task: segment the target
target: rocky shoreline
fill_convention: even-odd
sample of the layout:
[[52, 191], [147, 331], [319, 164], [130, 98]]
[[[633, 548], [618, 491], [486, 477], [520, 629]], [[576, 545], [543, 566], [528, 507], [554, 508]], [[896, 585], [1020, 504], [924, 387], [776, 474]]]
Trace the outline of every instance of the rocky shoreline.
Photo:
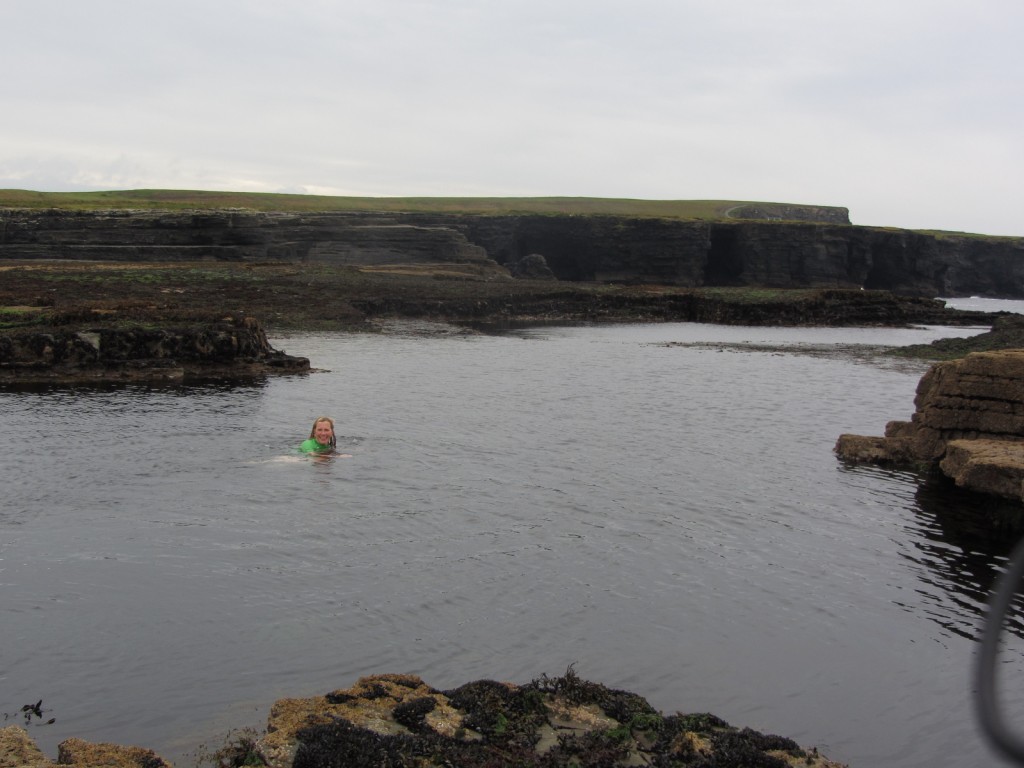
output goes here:
[[0, 335], [0, 383], [23, 385], [45, 383], [74, 384], [117, 381], [154, 381], [177, 382], [223, 378], [240, 379], [279, 373], [301, 373], [310, 371], [309, 359], [287, 355], [272, 348], [260, 323], [253, 318], [226, 317], [211, 323], [186, 327], [135, 327], [119, 328], [100, 327], [82, 330], [60, 330]]
[[[570, 667], [561, 678], [542, 677], [523, 686], [483, 679], [445, 691], [435, 689], [413, 674], [382, 674], [361, 678], [353, 687], [303, 699], [281, 699], [272, 706], [265, 730], [239, 733], [216, 752], [200, 756], [198, 763], [227, 768], [238, 766], [265, 766], [272, 768], [424, 768], [428, 766], [558, 768], [566, 766], [732, 768], [843, 768], [811, 748], [805, 748], [788, 738], [735, 727], [709, 713], [662, 715], [639, 695], [583, 680]], [[108, 744], [96, 744], [73, 738], [60, 743], [57, 762], [50, 762], [21, 726], [0, 727], [0, 768], [53, 768], [61, 766], [124, 768], [169, 768], [170, 763], [149, 749]]]
[[901, 296], [889, 292], [835, 289], [689, 288], [661, 285], [625, 285], [514, 278], [497, 264], [441, 264], [382, 267], [210, 264], [144, 264], [60, 262], [0, 263], [0, 383], [122, 381], [244, 377], [309, 371], [309, 361], [291, 358], [270, 348], [266, 332], [375, 330], [391, 320], [409, 320], [451, 323], [482, 329], [534, 323], [689, 322], [753, 325], [901, 327], [915, 324], [992, 325], [995, 315], [947, 309], [940, 300]]
[[920, 380], [915, 399], [916, 409], [909, 422], [893, 420], [886, 425], [884, 437], [844, 434], [839, 437], [835, 449], [839, 457], [847, 461], [897, 467], [914, 467], [940, 471], [962, 488], [1015, 502], [1024, 503], [1024, 349], [969, 353], [963, 358], [934, 365]]

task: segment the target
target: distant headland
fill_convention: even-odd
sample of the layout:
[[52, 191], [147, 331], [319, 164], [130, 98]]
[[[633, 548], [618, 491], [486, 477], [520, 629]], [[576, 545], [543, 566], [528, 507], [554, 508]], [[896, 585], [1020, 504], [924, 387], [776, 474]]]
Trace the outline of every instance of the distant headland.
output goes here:
[[497, 327], [520, 323], [633, 322], [685, 321], [753, 325], [828, 326], [993, 325], [993, 315], [947, 309], [937, 296], [974, 295], [1024, 298], [1024, 239], [851, 226], [846, 208], [746, 201], [657, 201], [580, 198], [350, 198], [165, 190], [71, 193], [0, 190], [0, 380], [9, 381], [248, 375], [305, 370], [309, 362], [280, 355], [267, 344], [264, 331], [372, 330], [380, 320], [413, 319]]
[[672, 201], [587, 198], [370, 198], [164, 190], [58, 193], [0, 190], [0, 261], [44, 259], [159, 262], [206, 261], [376, 266], [452, 263], [499, 267], [516, 277], [551, 277], [560, 281], [667, 285], [680, 287], [861, 288], [924, 297], [968, 295], [1024, 298], [1024, 238], [854, 226], [846, 208], [747, 201]]

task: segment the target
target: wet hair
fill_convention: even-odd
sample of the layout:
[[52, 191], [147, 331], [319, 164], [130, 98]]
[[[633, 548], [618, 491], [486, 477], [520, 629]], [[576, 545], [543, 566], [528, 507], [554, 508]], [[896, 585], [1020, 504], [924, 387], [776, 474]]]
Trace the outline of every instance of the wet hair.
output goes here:
[[321, 416], [316, 419], [313, 424], [311, 429], [310, 436], [311, 439], [315, 439], [315, 433], [317, 425], [323, 422], [329, 423], [331, 427], [330, 447], [335, 448], [336, 446], [336, 437], [334, 433], [334, 421], [332, 418], [325, 416]]

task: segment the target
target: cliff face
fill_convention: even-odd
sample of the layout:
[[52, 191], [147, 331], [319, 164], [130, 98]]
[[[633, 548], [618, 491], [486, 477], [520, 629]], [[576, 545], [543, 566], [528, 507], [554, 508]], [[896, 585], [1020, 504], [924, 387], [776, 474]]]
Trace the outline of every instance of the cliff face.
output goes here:
[[159, 211], [118, 211], [84, 212], [51, 210], [43, 211], [0, 211], [0, 258], [141, 261], [196, 261], [209, 259], [235, 261], [328, 261], [341, 264], [387, 264], [423, 261], [485, 261], [488, 255], [480, 248], [469, 243], [461, 233], [442, 223], [425, 223], [421, 225], [387, 214], [323, 215], [272, 214], [225, 211], [182, 213]]
[[950, 234], [934, 235], [903, 230], [887, 230], [834, 224], [760, 221], [704, 222], [608, 217], [519, 217], [480, 217], [462, 222], [469, 240], [483, 246], [491, 257], [504, 264], [533, 252], [543, 255], [557, 278], [584, 281], [644, 281], [689, 286], [862, 287], [920, 296], [984, 295], [1024, 298], [1024, 239], [986, 238]]
[[969, 354], [964, 358], [935, 365], [920, 380], [915, 399], [916, 410], [910, 422], [894, 421], [886, 425], [885, 438], [843, 434], [836, 443], [836, 454], [850, 461], [893, 465], [922, 464], [936, 466], [959, 485], [972, 490], [1024, 502], [1024, 350], [1006, 350]]
[[345, 264], [489, 262], [510, 266], [539, 253], [557, 279], [579, 281], [651, 282], [683, 286], [861, 287], [922, 296], [983, 295], [1024, 298], [1024, 239], [983, 237], [868, 228], [839, 223], [746, 220], [714, 222], [608, 216], [579, 216], [357, 213], [291, 214], [232, 211], [180, 212], [126, 211], [87, 212], [10, 210], [0, 211], [0, 259], [61, 259], [143, 261], [187, 261], [208, 260], [322, 262]]

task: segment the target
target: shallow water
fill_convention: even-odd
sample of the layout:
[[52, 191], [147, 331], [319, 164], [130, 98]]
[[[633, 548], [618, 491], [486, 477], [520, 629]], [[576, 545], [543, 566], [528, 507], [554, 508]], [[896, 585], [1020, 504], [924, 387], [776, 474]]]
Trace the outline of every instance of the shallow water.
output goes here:
[[[712, 711], [735, 724], [789, 736], [854, 766], [997, 764], [977, 734], [970, 702], [971, 665], [985, 593], [1014, 539], [977, 524], [989, 511], [909, 474], [843, 466], [831, 452], [840, 433], [881, 434], [887, 420], [909, 418], [922, 364], [877, 364], [868, 356], [819, 354], [823, 345], [911, 344], [985, 329], [778, 329], [669, 324], [524, 330], [500, 335], [321, 335], [277, 339], [274, 346], [309, 357], [325, 371], [242, 386], [148, 387], [0, 393], [0, 429], [8, 444], [0, 475], [5, 500], [0, 516], [0, 706], [7, 714], [41, 698], [56, 724], [31, 730], [49, 754], [67, 736], [142, 744], [187, 765], [189, 751], [234, 727], [262, 725], [275, 698], [327, 692], [377, 672], [413, 672], [441, 689], [483, 677], [523, 682], [574, 665], [581, 676], [642, 694], [663, 711]], [[317, 461], [295, 456], [294, 449], [321, 412], [338, 418], [339, 446], [354, 458]], [[1022, 657], [1015, 638], [1004, 655], [1006, 675], [1016, 674]]]
[[1024, 301], [1020, 300], [984, 298], [984, 297], [971, 296], [942, 299], [948, 307], [956, 309], [992, 312], [1008, 312], [1018, 314], [1024, 314]]

